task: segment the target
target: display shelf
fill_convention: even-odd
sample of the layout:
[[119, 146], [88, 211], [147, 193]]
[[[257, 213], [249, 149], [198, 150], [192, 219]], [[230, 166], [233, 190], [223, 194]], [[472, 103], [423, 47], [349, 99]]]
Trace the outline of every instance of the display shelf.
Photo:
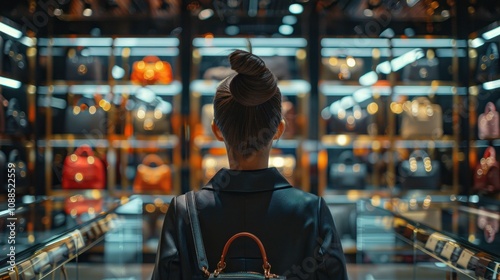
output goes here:
[[[63, 80], [59, 81], [54, 81], [54, 86], [40, 86], [38, 89], [38, 93], [42, 95], [53, 94], [65, 94], [69, 93], [78, 94], [106, 94], [110, 93], [121, 94], [129, 94], [133, 95], [138, 89], [144, 86], [136, 85], [125, 82], [118, 82], [119, 84], [112, 86], [106, 83], [98, 84], [91, 84], [87, 83], [81, 84], [72, 84]], [[180, 94], [182, 87], [180, 81], [174, 81], [170, 84], [166, 85], [148, 85], [144, 87], [152, 89], [158, 96], [174, 96]]]
[[389, 149], [390, 147], [411, 149], [418, 148], [454, 148], [455, 142], [453, 138], [449, 136], [444, 136], [438, 139], [429, 137], [424, 137], [420, 139], [403, 139], [398, 137], [391, 139], [387, 136], [376, 136], [353, 134], [340, 134], [334, 135], [330, 134], [321, 136], [321, 146], [326, 149], [362, 148]]
[[[277, 83], [283, 96], [292, 96], [303, 95], [307, 94], [310, 90], [310, 85], [307, 81], [303, 80], [281, 80]], [[214, 96], [218, 85], [219, 85], [220, 81], [214, 80], [193, 80], [190, 86], [190, 90], [194, 95], [207, 96]]]

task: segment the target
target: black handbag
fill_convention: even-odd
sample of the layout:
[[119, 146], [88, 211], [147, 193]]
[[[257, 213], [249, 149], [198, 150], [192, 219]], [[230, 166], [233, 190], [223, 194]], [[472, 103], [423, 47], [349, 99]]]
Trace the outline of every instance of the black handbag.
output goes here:
[[97, 138], [107, 134], [107, 123], [106, 112], [99, 106], [95, 102], [93, 98], [87, 97], [81, 97], [75, 106], [69, 106], [66, 108], [65, 121], [65, 133], [74, 134], [87, 134], [97, 136]]
[[440, 77], [439, 72], [439, 60], [435, 57], [431, 59], [424, 57], [408, 65], [403, 68], [403, 81], [426, 81], [439, 80]]
[[[221, 258], [217, 265], [217, 267], [213, 273], [210, 273], [203, 243], [203, 241], [195, 203], [195, 195], [193, 191], [191, 191], [185, 194], [185, 204], [187, 207], [187, 212], [191, 228], [197, 260], [198, 267], [206, 279], [286, 279], [286, 277], [270, 273], [271, 265], [268, 261], [264, 246], [257, 236], [247, 232], [241, 232], [234, 235], [227, 241], [222, 251]], [[232, 242], [236, 239], [241, 237], [248, 237], [254, 240], [258, 245], [262, 256], [263, 264], [263, 274], [256, 272], [236, 272], [224, 273], [223, 271], [226, 265], [225, 258], [227, 252]]]
[[329, 120], [329, 131], [334, 134], [345, 133], [368, 134], [368, 126], [371, 121], [370, 116], [365, 109], [356, 104], [349, 109], [345, 110], [339, 108], [338, 112], [333, 112]]
[[97, 57], [91, 56], [88, 49], [84, 48], [70, 48], [67, 53], [66, 64], [66, 79], [74, 81], [90, 81], [101, 80], [103, 76], [102, 64], [101, 60]]
[[354, 156], [353, 152], [349, 150], [342, 152], [339, 157], [337, 162], [332, 164], [330, 168], [330, 172], [331, 184], [333, 188], [337, 190], [360, 189], [364, 189], [366, 185], [367, 169], [367, 165], [360, 160]]
[[499, 67], [499, 61], [500, 57], [498, 47], [494, 42], [488, 44], [485, 52], [480, 56], [478, 56], [478, 62], [476, 72], [476, 78], [477, 82], [485, 82], [493, 80], [498, 73]]
[[134, 94], [135, 105], [132, 114], [132, 122], [135, 135], [164, 135], [170, 133], [170, 115], [172, 111], [172, 106], [169, 102], [165, 101], [158, 97], [156, 95], [153, 91], [147, 88], [142, 88]]
[[3, 52], [5, 58], [3, 61], [4, 65], [3, 70], [8, 73], [10, 77], [16, 80], [22, 81], [26, 81], [28, 77], [28, 67], [26, 58], [24, 54], [20, 50], [20, 43], [11, 40], [7, 40], [4, 45]]
[[13, 98], [8, 101], [8, 105], [6, 113], [6, 117], [5, 132], [12, 135], [20, 135], [25, 134], [29, 132], [29, 124], [28, 119], [25, 112], [20, 109], [19, 102], [16, 98]]
[[440, 166], [439, 161], [430, 159], [429, 155], [424, 150], [414, 150], [410, 155], [409, 159], [402, 162], [399, 166], [401, 186], [402, 190], [419, 189], [439, 189], [440, 183]]

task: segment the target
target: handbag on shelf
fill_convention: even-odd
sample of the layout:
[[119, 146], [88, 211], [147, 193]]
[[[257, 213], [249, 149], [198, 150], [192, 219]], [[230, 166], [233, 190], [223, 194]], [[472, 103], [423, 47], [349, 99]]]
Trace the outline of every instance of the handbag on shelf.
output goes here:
[[348, 57], [338, 57], [330, 58], [326, 57], [322, 59], [322, 64], [324, 69], [323, 74], [323, 79], [328, 80], [345, 80], [349, 81], [358, 80], [364, 73], [364, 60], [360, 58]]
[[100, 58], [90, 55], [90, 52], [87, 48], [80, 47], [76, 48], [70, 48], [67, 53], [66, 64], [66, 79], [72, 81], [98, 81], [103, 79], [103, 75], [102, 64]]
[[440, 188], [440, 166], [439, 161], [430, 159], [429, 155], [423, 150], [417, 149], [411, 153], [408, 160], [402, 161], [399, 166], [399, 170], [401, 186], [402, 190], [425, 189], [432, 190]]
[[332, 164], [330, 168], [330, 178], [332, 183], [333, 189], [339, 190], [360, 189], [364, 189], [366, 185], [367, 169], [367, 165], [360, 160], [354, 155], [352, 151], [348, 150], [342, 152], [339, 156], [337, 162]]
[[400, 133], [403, 138], [424, 137], [440, 138], [443, 134], [443, 125], [442, 110], [440, 105], [431, 103], [431, 101], [426, 97], [418, 97], [410, 101], [406, 101], [403, 105], [402, 117], [400, 128]]
[[146, 56], [140, 61], [134, 62], [133, 64], [131, 76], [131, 81], [140, 84], [144, 85], [161, 84], [170, 84], [173, 80], [173, 76], [171, 64], [165, 61], [161, 61], [159, 57], [153, 56]]
[[479, 139], [495, 139], [500, 137], [500, 123], [499, 114], [495, 106], [492, 102], [488, 102], [485, 107], [484, 113], [480, 114], [478, 118], [478, 135]]
[[491, 42], [487, 44], [486, 51], [480, 56], [478, 56], [478, 62], [476, 72], [476, 78], [477, 82], [482, 83], [490, 81], [494, 79], [498, 74], [499, 68], [500, 66], [499, 61], [500, 57], [498, 47], [496, 43]]
[[95, 101], [93, 97], [86, 97], [84, 96], [80, 98], [75, 106], [69, 106], [66, 108], [65, 119], [65, 132], [71, 134], [90, 134], [99, 136], [103, 136], [107, 134], [107, 114]]
[[20, 47], [21, 46], [19, 42], [15, 42], [12, 40], [7, 40], [4, 46], [3, 51], [6, 58], [3, 62], [5, 64], [3, 68], [10, 78], [21, 81], [26, 81], [28, 77], [28, 66], [25, 54], [21, 52]]
[[365, 109], [356, 104], [351, 108], [346, 110], [339, 108], [338, 112], [330, 117], [329, 124], [330, 131], [335, 134], [349, 133], [364, 134], [368, 134], [368, 126], [370, 122], [370, 116]]
[[149, 154], [145, 156], [141, 164], [138, 165], [134, 181], [133, 186], [134, 191], [140, 192], [145, 191], [161, 191], [165, 193], [170, 193], [172, 188], [171, 169], [158, 155], [154, 154]]
[[473, 191], [477, 193], [486, 194], [490, 194], [500, 192], [500, 166], [496, 158], [496, 152], [494, 147], [488, 146], [485, 151], [482, 157], [476, 167], [474, 171], [474, 178]]
[[173, 109], [171, 103], [167, 102], [156, 96], [156, 94], [151, 90], [147, 88], [141, 88], [135, 95], [135, 105], [132, 114], [132, 122], [134, 134], [143, 135], [164, 135], [170, 133], [170, 116]]
[[19, 101], [15, 98], [13, 98], [8, 101], [8, 105], [6, 113], [5, 126], [5, 133], [13, 135], [21, 135], [25, 134], [29, 132], [29, 124], [27, 116], [25, 112], [20, 109]]
[[438, 80], [440, 79], [439, 70], [439, 60], [435, 57], [431, 59], [424, 57], [404, 67], [403, 70], [402, 77], [403, 81], [427, 81]]
[[105, 178], [105, 167], [101, 159], [95, 156], [92, 148], [88, 145], [82, 145], [76, 149], [73, 153], [67, 156], [64, 161], [62, 171], [62, 189], [104, 189], [106, 185]]
[[[268, 260], [264, 245], [262, 243], [258, 237], [251, 233], [247, 232], [240, 232], [235, 234], [230, 238], [226, 242], [216, 269], [211, 273], [209, 270], [206, 254], [203, 243], [203, 239], [197, 212], [194, 192], [190, 191], [184, 195], [186, 209], [183, 210], [183, 213], [189, 221], [195, 251], [196, 263], [200, 273], [208, 279], [286, 279], [286, 276], [282, 276], [271, 273], [271, 265]], [[252, 239], [258, 246], [261, 253], [263, 264], [263, 273], [260, 273], [251, 271], [229, 272], [224, 272], [226, 264], [225, 259], [230, 246], [234, 240], [243, 237], [247, 237]], [[182, 203], [177, 204], [182, 206]]]

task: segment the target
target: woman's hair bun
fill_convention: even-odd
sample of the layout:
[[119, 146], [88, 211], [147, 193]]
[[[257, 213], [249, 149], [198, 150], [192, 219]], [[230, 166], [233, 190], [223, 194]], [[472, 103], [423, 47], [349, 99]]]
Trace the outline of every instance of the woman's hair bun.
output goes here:
[[271, 71], [266, 66], [263, 60], [259, 57], [246, 51], [240, 50], [235, 50], [229, 55], [229, 59], [232, 69], [238, 73], [232, 79], [229, 86], [230, 91], [234, 99], [239, 103], [245, 106], [257, 106], [269, 100], [279, 91], [277, 85], [277, 79]]

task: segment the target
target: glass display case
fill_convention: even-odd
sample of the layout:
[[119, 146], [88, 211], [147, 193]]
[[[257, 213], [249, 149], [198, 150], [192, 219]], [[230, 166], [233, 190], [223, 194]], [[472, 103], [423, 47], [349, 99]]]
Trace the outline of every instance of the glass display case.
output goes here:
[[396, 278], [415, 279], [497, 279], [500, 275], [499, 235], [498, 225], [500, 218], [499, 214], [500, 206], [497, 200], [482, 199], [477, 196], [427, 196], [420, 197], [416, 196], [406, 199], [386, 199], [379, 197], [360, 201], [357, 205], [358, 210], [357, 221], [357, 262], [362, 263], [406, 267], [406, 273]]

